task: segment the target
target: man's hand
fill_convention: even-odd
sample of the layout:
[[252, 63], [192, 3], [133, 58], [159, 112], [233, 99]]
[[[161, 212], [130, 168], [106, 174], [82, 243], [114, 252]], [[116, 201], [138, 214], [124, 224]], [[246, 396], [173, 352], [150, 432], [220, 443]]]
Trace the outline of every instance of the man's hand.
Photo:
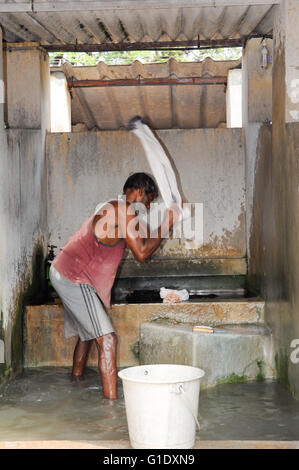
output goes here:
[[[144, 236], [145, 230], [140, 230], [140, 226], [138, 221], [136, 221], [136, 216], [132, 207], [128, 204], [122, 208], [126, 210], [119, 211], [119, 221], [123, 235], [134, 256], [138, 261], [143, 262], [155, 251], [160, 244], [163, 238], [167, 236], [170, 230], [180, 215], [180, 207], [176, 204], [172, 204], [165, 212], [162, 224], [157, 230], [155, 238], [151, 238], [148, 236]], [[149, 235], [149, 230], [147, 230], [147, 235]]]

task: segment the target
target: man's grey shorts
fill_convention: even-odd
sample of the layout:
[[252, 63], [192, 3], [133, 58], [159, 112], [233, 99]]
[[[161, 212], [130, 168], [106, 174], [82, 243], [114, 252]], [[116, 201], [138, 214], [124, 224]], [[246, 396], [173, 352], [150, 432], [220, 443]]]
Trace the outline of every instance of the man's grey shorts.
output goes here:
[[93, 286], [86, 284], [73, 283], [63, 277], [51, 264], [50, 273], [50, 279], [53, 286], [62, 301], [64, 308], [64, 330], [66, 338], [79, 335], [81, 341], [85, 341], [93, 339], [115, 331], [109, 318]]

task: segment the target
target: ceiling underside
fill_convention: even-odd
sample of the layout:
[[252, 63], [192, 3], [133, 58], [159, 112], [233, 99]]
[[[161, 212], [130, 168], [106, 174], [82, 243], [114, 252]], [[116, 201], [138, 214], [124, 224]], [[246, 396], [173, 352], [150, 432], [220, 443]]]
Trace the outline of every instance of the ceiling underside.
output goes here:
[[[214, 85], [192, 86], [184, 85], [142, 86], [123, 86], [76, 88], [71, 88], [72, 99], [71, 103], [72, 125], [82, 124], [78, 130], [90, 129], [119, 129], [124, 128], [132, 117], [139, 115], [152, 127], [158, 129], [185, 128], [215, 128], [226, 121], [226, 90], [225, 85]], [[120, 66], [108, 66], [102, 62], [90, 67], [75, 67], [66, 62], [62, 67], [51, 69], [52, 73], [63, 72], [68, 81], [93, 80], [108, 80], [140, 77], [154, 79], [158, 77], [223, 77], [227, 78], [228, 70], [240, 67], [241, 61], [217, 61], [207, 58], [203, 62], [185, 63], [180, 63], [172, 59], [165, 63], [155, 64], [142, 64], [136, 60], [132, 65]]]
[[206, 7], [179, 7], [159, 8], [113, 9], [74, 11], [45, 11], [1, 13], [1, 7], [6, 2], [0, 1], [0, 23], [4, 30], [4, 39], [9, 42], [17, 42], [32, 41], [41, 43], [45, 45], [56, 44], [104, 44], [129, 42], [133, 43], [144, 42], [182, 41], [191, 40], [235, 39], [253, 35], [263, 35], [271, 34], [273, 25], [274, 7], [268, 2], [262, 5], [246, 5]]

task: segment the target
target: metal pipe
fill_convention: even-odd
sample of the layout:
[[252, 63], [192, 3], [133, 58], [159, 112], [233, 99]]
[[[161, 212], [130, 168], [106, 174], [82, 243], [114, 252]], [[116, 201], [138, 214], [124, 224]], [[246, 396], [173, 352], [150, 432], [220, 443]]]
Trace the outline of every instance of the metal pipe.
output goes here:
[[243, 39], [233, 39], [227, 40], [224, 39], [220, 40], [204, 40], [200, 41], [196, 40], [188, 41], [174, 41], [152, 42], [122, 43], [85, 44], [68, 44], [64, 45], [60, 44], [42, 45], [49, 52], [98, 52], [121, 51], [150, 50], [159, 50], [175, 48], [185, 49], [189, 48], [196, 49], [203, 47], [207, 48], [208, 47], [212, 48], [221, 47], [241, 47], [243, 44]]
[[227, 77], [221, 76], [223, 77], [197, 77], [157, 78], [153, 78], [149, 79], [145, 78], [131, 79], [98, 80], [68, 80], [68, 84], [69, 88], [82, 88], [95, 87], [128, 86], [145, 86], [168, 85], [227, 85]]
[[251, 35], [242, 38], [232, 39], [201, 40], [179, 41], [158, 41], [154, 42], [118, 43], [86, 44], [57, 44], [43, 45], [42, 47], [49, 52], [98, 52], [121, 51], [153, 50], [188, 50], [188, 48], [196, 50], [211, 48], [234, 47], [242, 47], [247, 40], [253, 38], [272, 38], [272, 35]]

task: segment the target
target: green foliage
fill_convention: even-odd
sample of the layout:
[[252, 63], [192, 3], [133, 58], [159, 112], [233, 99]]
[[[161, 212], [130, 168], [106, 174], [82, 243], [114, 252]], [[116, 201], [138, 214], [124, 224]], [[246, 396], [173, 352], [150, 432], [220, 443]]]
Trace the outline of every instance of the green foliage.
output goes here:
[[57, 56], [62, 57], [73, 65], [78, 66], [92, 66], [101, 61], [105, 62], [108, 65], [127, 65], [132, 63], [137, 60], [145, 64], [152, 63], [158, 63], [165, 62], [172, 58], [179, 62], [198, 62], [203, 60], [207, 57], [210, 57], [214, 60], [235, 60], [240, 58], [242, 53], [242, 48], [238, 47], [234, 48], [224, 48], [197, 50], [175, 50], [151, 51], [131, 51], [91, 52], [73, 52], [57, 53], [53, 52], [49, 54], [52, 61]]

